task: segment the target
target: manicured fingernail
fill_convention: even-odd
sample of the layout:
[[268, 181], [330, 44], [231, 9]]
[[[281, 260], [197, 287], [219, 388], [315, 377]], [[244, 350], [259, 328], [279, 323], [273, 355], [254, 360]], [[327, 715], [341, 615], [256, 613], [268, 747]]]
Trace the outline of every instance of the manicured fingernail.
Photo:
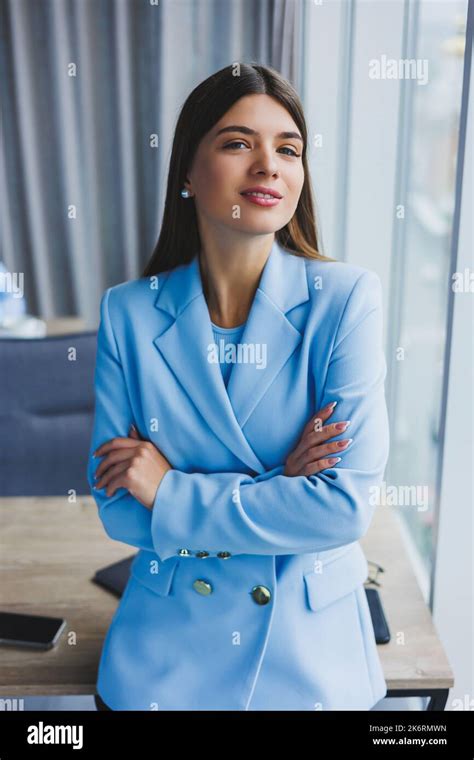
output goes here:
[[329, 464], [333, 465], [342, 460], [341, 459], [340, 457], [335, 457], [337, 458], [329, 458], [328, 460]]
[[344, 440], [338, 441], [338, 447], [342, 448], [347, 446], [351, 443], [353, 439], [348, 439]]
[[333, 401], [335, 402], [332, 402], [325, 407], [326, 409], [330, 409], [335, 407], [336, 406], [338, 402], [337, 401]]
[[351, 421], [347, 421], [345, 422], [337, 423], [334, 428], [340, 431], [344, 431], [348, 428], [351, 423]]

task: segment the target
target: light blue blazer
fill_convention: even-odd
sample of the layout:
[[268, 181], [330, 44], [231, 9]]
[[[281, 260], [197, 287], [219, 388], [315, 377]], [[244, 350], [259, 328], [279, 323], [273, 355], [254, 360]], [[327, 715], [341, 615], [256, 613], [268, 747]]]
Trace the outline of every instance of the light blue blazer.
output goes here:
[[[384, 387], [386, 367], [382, 344], [382, 303], [380, 279], [371, 271], [344, 263], [309, 260], [286, 251], [275, 240], [261, 277], [241, 341], [244, 346], [226, 387], [212, 351], [213, 334], [196, 256], [191, 263], [154, 277], [137, 279], [108, 288], [102, 297], [95, 377], [96, 408], [87, 475], [107, 536], [138, 548], [131, 575], [107, 633], [100, 659], [97, 689], [103, 700], [115, 710], [368, 710], [387, 693], [363, 584], [369, 569], [358, 540], [366, 533], [373, 514], [377, 487], [382, 482], [390, 445]], [[91, 457], [95, 448], [116, 436], [127, 436], [133, 422], [142, 437], [153, 442], [172, 464], [157, 490], [153, 510], [147, 509], [122, 487], [109, 499], [104, 490], [93, 490], [93, 476], [100, 459]], [[337, 438], [353, 437], [353, 442], [335, 466], [313, 476], [283, 476], [284, 464], [312, 414], [333, 400], [339, 402], [328, 422], [351, 420], [351, 427]]]

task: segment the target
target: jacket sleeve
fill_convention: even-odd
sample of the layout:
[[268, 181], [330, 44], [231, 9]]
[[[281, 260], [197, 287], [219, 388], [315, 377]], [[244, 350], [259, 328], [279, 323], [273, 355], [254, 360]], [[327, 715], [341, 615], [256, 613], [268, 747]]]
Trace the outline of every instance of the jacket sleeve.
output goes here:
[[89, 452], [87, 476], [91, 491], [99, 510], [99, 514], [107, 534], [113, 539], [150, 551], [154, 551], [151, 533], [151, 512], [124, 488], [118, 488], [110, 498], [106, 494], [105, 489], [94, 490], [94, 474], [103, 457], [93, 457], [93, 451], [112, 438], [127, 436], [134, 419], [122, 368], [110, 321], [108, 306], [111, 287], [102, 296], [100, 307], [100, 322], [97, 338], [97, 348], [94, 383], [95, 387], [95, 410], [92, 437]]
[[352, 420], [348, 432], [354, 443], [341, 455], [341, 461], [333, 467], [311, 476], [283, 476], [283, 464], [257, 477], [235, 472], [203, 474], [168, 470], [157, 489], [151, 519], [152, 538], [156, 553], [164, 560], [175, 555], [181, 547], [193, 551], [206, 550], [211, 555], [222, 550], [237, 554], [275, 555], [319, 552], [356, 541], [364, 535], [370, 523], [376, 503], [376, 493], [383, 477], [389, 450], [388, 420], [384, 388], [386, 369], [382, 335], [382, 292], [380, 280], [375, 273], [366, 270], [357, 280], [347, 300], [337, 330], [318, 409], [334, 400], [338, 400], [336, 421]]

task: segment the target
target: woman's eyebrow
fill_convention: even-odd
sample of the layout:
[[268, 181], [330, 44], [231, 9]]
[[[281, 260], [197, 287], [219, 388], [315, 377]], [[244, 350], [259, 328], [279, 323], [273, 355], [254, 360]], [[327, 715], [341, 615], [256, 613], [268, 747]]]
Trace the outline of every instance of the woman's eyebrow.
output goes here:
[[[240, 132], [244, 134], [260, 136], [260, 133], [248, 127], [241, 125], [232, 125], [221, 128], [215, 135], [215, 139], [219, 136], [224, 133], [231, 132]], [[285, 139], [297, 139], [303, 142], [303, 139], [299, 133], [291, 131], [285, 131], [275, 135], [275, 137]]]

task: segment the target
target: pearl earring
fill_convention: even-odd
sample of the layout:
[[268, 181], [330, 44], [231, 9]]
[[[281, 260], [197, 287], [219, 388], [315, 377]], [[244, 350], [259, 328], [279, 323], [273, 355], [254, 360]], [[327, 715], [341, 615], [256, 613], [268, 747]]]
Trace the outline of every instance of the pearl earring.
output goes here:
[[190, 191], [185, 188], [184, 187], [181, 191], [181, 196], [184, 198], [189, 198], [191, 194], [190, 195]]

